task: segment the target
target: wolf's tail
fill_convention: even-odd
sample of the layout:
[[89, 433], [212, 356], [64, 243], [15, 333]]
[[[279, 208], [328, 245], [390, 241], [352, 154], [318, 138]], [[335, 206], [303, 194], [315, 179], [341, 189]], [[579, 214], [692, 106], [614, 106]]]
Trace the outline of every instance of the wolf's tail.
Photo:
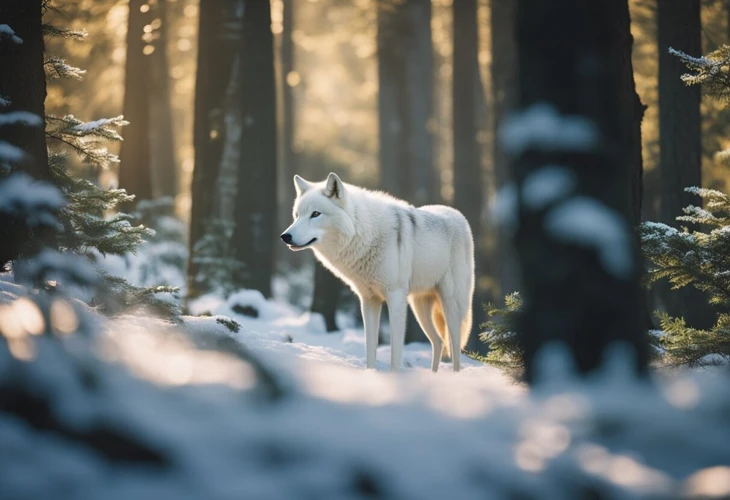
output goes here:
[[[445, 355], [451, 358], [450, 347], [450, 341], [441, 300], [437, 300], [432, 310], [432, 319], [436, 329], [443, 341]], [[460, 346], [463, 351], [469, 340], [472, 327], [472, 312], [471, 295], [466, 310], [462, 317], [461, 324]]]

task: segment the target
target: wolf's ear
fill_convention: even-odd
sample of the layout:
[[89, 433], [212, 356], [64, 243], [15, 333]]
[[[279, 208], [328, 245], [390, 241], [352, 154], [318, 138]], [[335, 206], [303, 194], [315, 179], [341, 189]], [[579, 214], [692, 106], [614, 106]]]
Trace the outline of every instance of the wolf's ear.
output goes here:
[[338, 176], [334, 173], [330, 173], [326, 181], [325, 194], [327, 197], [339, 199], [343, 199], [345, 194], [344, 184]]
[[297, 195], [299, 196], [306, 191], [312, 187], [312, 184], [304, 179], [298, 175], [294, 175], [294, 183]]

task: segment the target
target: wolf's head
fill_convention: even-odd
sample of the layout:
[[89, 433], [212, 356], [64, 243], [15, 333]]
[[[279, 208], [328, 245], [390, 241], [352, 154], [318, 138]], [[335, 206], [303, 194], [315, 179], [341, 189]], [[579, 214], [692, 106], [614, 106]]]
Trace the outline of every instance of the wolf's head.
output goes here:
[[293, 208], [294, 221], [280, 237], [294, 252], [311, 246], [320, 249], [333, 248], [348, 243], [354, 235], [354, 224], [348, 210], [351, 204], [349, 189], [336, 174], [330, 173], [326, 181], [317, 183], [308, 182], [296, 174], [294, 180], [297, 195]]

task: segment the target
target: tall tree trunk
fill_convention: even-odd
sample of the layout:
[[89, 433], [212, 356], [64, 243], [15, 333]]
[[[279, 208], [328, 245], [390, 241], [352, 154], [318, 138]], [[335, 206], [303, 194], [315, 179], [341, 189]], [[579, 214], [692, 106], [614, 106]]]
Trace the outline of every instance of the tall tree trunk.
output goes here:
[[430, 122], [433, 110], [433, 57], [431, 27], [431, 4], [429, 0], [405, 0], [402, 4], [396, 5], [386, 0], [378, 0], [378, 32], [377, 36], [379, 75], [379, 125], [381, 186], [389, 192], [418, 205], [430, 203], [438, 198], [433, 155], [432, 126]]
[[435, 202], [439, 197], [435, 173], [433, 141], [433, 127], [432, 118], [434, 101], [433, 52], [431, 21], [431, 0], [406, 0], [403, 13], [406, 17], [406, 32], [411, 36], [405, 42], [408, 49], [405, 62], [406, 76], [404, 93], [407, 109], [406, 121], [408, 156], [408, 164], [410, 171], [409, 182], [411, 189], [409, 200], [417, 206]]
[[[517, 100], [518, 71], [517, 64], [517, 49], [515, 32], [517, 4], [515, 0], [491, 0], [491, 27], [492, 64], [491, 68], [494, 130], [498, 131], [508, 114], [515, 109]], [[517, 266], [508, 231], [503, 228], [497, 228], [497, 260], [499, 264], [499, 282], [502, 296], [518, 290], [518, 279]], [[509, 159], [499, 141], [493, 140], [493, 158], [496, 187], [502, 190], [512, 179], [509, 166]]]
[[276, 150], [276, 97], [273, 37], [271, 30], [271, 14], [269, 1], [251, 0], [245, 2], [242, 26], [242, 35], [240, 59], [242, 79], [241, 84], [241, 104], [243, 124], [237, 194], [234, 217], [236, 226], [233, 237], [236, 259], [247, 267], [236, 279], [241, 286], [258, 290], [267, 297], [271, 297], [271, 282], [277, 217]]
[[379, 92], [378, 96], [379, 128], [379, 158], [380, 184], [383, 189], [396, 196], [405, 197], [406, 193], [408, 166], [404, 145], [406, 141], [404, 108], [405, 98], [402, 94], [405, 87], [405, 68], [403, 63], [405, 48], [397, 38], [402, 29], [402, 15], [386, 0], [377, 0], [377, 48]]
[[[383, 189], [418, 206], [438, 201], [438, 183], [435, 175], [431, 121], [433, 109], [433, 56], [431, 26], [431, 0], [407, 0], [397, 5], [387, 0], [378, 0], [377, 8], [378, 22], [377, 40], [379, 91], [380, 182]], [[410, 310], [405, 342], [427, 341]]]
[[143, 39], [145, 26], [150, 22], [149, 11], [142, 12], [143, 7], [149, 7], [145, 0], [129, 0], [129, 6], [125, 86], [125, 93], [123, 105], [124, 118], [131, 123], [123, 132], [124, 140], [120, 149], [119, 187], [127, 190], [128, 193], [135, 195], [135, 204], [141, 200], [151, 199], [153, 195], [153, 187], [152, 168], [150, 158], [150, 135], [149, 112], [151, 102], [148, 76], [151, 70], [150, 57], [144, 52], [146, 44]]
[[[646, 333], [642, 327], [642, 296], [638, 282], [641, 269], [637, 241], [632, 229], [631, 198], [626, 181], [632, 174], [623, 131], [621, 92], [623, 50], [615, 0], [567, 0], [557, 3], [540, 0], [519, 0], [517, 32], [519, 60], [521, 116], [505, 131], [505, 145], [515, 157], [513, 171], [518, 183], [518, 221], [515, 242], [522, 272], [525, 309], [520, 318], [518, 330], [525, 354], [526, 376], [531, 383], [538, 382], [538, 353], [550, 342], [562, 341], [568, 348], [579, 371], [585, 373], [598, 369], [609, 344], [622, 340], [635, 349], [634, 368], [638, 374], [647, 370], [648, 348]], [[546, 178], [563, 187], [546, 198], [541, 196], [539, 178]], [[591, 238], [585, 230], [597, 224], [601, 226], [601, 234]], [[535, 128], [530, 121], [533, 114], [541, 114], [543, 127]], [[566, 130], [573, 127], [585, 136], [580, 138]]]
[[208, 2], [200, 4], [198, 57], [196, 79], [194, 137], [195, 163], [191, 188], [192, 204], [190, 218], [188, 275], [188, 297], [195, 297], [208, 291], [208, 285], [203, 281], [198, 280], [199, 265], [195, 261], [195, 246], [204, 236], [206, 224], [218, 213], [218, 178], [226, 135], [223, 109], [227, 101], [228, 89], [235, 59], [238, 49], [240, 26], [234, 26], [225, 20], [235, 18], [235, 11], [240, 8], [237, 2]]
[[[30, 0], [21, 2], [3, 2], [0, 6], [0, 22], [9, 26], [23, 42], [14, 44], [11, 40], [1, 40], [0, 46], [0, 96], [10, 99], [10, 106], [0, 108], [0, 112], [26, 111], [32, 113], [41, 119], [45, 117], [46, 82], [44, 68], [44, 43], [42, 33], [42, 2], [38, 0]], [[24, 151], [29, 156], [28, 160], [22, 169], [38, 180], [46, 180], [50, 179], [46, 141], [43, 127], [14, 126], [2, 128], [2, 139]]]
[[157, 197], [162, 196], [175, 198], [178, 192], [178, 182], [176, 153], [173, 129], [172, 109], [169, 73], [170, 67], [167, 50], [168, 34], [167, 0], [158, 0], [153, 12], [152, 26], [156, 28], [159, 19], [159, 26], [150, 33], [154, 50], [150, 56], [150, 130], [152, 175], [154, 182], [153, 194]]
[[[6, 24], [15, 32], [16, 40], [4, 39], [0, 42], [0, 97], [10, 100], [9, 106], [0, 107], [0, 113], [20, 111], [29, 112], [37, 116], [40, 121], [45, 119], [46, 82], [44, 68], [44, 43], [42, 33], [42, 2], [38, 0], [29, 0], [20, 2], [0, 2], [0, 23]], [[0, 139], [24, 151], [28, 157], [18, 166], [37, 180], [50, 180], [46, 140], [43, 126], [10, 125], [0, 128]], [[49, 243], [53, 241], [53, 235], [48, 233], [33, 235], [16, 221], [1, 217], [0, 225], [0, 269], [7, 262], [16, 258], [22, 252], [33, 252], [41, 242]]]
[[454, 206], [466, 216], [477, 240], [483, 201], [483, 187], [481, 167], [480, 148], [477, 139], [477, 92], [483, 92], [474, 86], [479, 82], [478, 64], [477, 0], [461, 0], [453, 3], [453, 35], [454, 39], [453, 52], [453, 136], [454, 158]]
[[[293, 89], [298, 83], [297, 77], [295, 73], [294, 52], [294, 45], [292, 37], [294, 22], [294, 0], [283, 0], [283, 13], [280, 56], [281, 60], [282, 90], [282, 132], [281, 136], [283, 160], [283, 182], [284, 207], [290, 207], [296, 195], [292, 178], [298, 171], [297, 155], [294, 149], [294, 129], [295, 117]], [[285, 218], [280, 222], [287, 223], [291, 210], [283, 212]]]
[[[701, 89], [697, 86], [687, 87], [680, 79], [685, 70], [680, 60], [668, 53], [670, 47], [694, 55], [702, 54], [700, 0], [659, 0], [657, 6], [659, 62], [660, 193], [660, 221], [675, 227], [679, 225], [675, 218], [683, 214], [683, 207], [699, 203], [697, 197], [683, 191], [685, 187], [702, 185], [701, 169], [702, 146], [701, 141]], [[691, 327], [708, 328], [714, 323], [714, 316], [709, 307], [706, 295], [689, 286], [677, 291], [669, 290], [667, 286], [662, 289], [662, 298], [669, 313], [684, 318]]]

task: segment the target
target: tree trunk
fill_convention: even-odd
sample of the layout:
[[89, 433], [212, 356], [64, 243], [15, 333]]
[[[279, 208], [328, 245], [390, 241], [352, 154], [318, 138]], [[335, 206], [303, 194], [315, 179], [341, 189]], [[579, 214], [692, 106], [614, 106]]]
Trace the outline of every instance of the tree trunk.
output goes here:
[[243, 17], [240, 60], [242, 77], [241, 86], [241, 104], [243, 124], [237, 194], [235, 206], [235, 229], [233, 237], [236, 259], [247, 267], [237, 277], [238, 283], [244, 287], [258, 290], [267, 297], [271, 297], [271, 282], [277, 217], [276, 150], [276, 93], [274, 67], [274, 53], [270, 6], [269, 1], [246, 1]]
[[[145, 0], [129, 0], [129, 7], [125, 86], [125, 93], [123, 105], [123, 115], [131, 124], [123, 130], [124, 141], [121, 146], [119, 172], [119, 187], [136, 196], [133, 206], [141, 200], [152, 199], [153, 195], [152, 165], [150, 159], [150, 134], [149, 111], [151, 103], [148, 76], [151, 70], [150, 56], [144, 52], [147, 44], [143, 41], [144, 29], [150, 20], [149, 12], [141, 12], [142, 8], [147, 5]], [[132, 207], [128, 206], [122, 208], [128, 210]]]
[[[44, 68], [44, 42], [42, 34], [42, 17], [43, 13], [41, 1], [28, 0], [21, 2], [0, 2], [0, 23], [8, 25], [22, 42], [3, 39], [0, 44], [0, 97], [10, 100], [9, 106], [0, 107], [0, 113], [21, 111], [33, 113], [41, 120], [45, 119], [46, 82]], [[18, 167], [36, 179], [50, 181], [50, 175], [45, 135], [43, 126], [16, 125], [0, 127], [0, 139], [24, 151], [27, 156]], [[2, 216], [0, 223], [0, 270], [9, 261], [14, 259], [24, 252], [33, 253], [41, 243], [50, 243], [54, 240], [52, 232], [46, 231], [34, 236], [25, 226], [17, 221]]]
[[646, 107], [641, 101], [635, 86], [632, 58], [633, 37], [630, 30], [631, 23], [628, 0], [616, 1], [621, 56], [621, 75], [620, 98], [622, 115], [624, 147], [626, 151], [629, 168], [629, 180], [631, 204], [631, 220], [635, 227], [641, 223], [641, 216], [643, 205], [643, 167], [641, 125]]
[[199, 265], [194, 261], [195, 246], [205, 234], [205, 224], [217, 214], [218, 184], [218, 177], [225, 139], [225, 129], [223, 109], [227, 98], [227, 92], [237, 50], [240, 26], [233, 26], [225, 20], [230, 19], [238, 7], [237, 2], [200, 2], [198, 57], [196, 79], [194, 136], [195, 164], [191, 188], [192, 201], [190, 219], [188, 276], [188, 298], [195, 297], [208, 291], [207, 284], [198, 280]]
[[434, 83], [433, 72], [433, 49], [431, 23], [431, 0], [406, 0], [404, 7], [407, 25], [405, 33], [411, 36], [404, 41], [408, 50], [405, 61], [406, 75], [404, 94], [407, 108], [406, 122], [408, 156], [410, 193], [409, 200], [417, 206], [433, 203], [439, 199], [435, 174], [433, 144], [432, 119], [434, 99], [433, 94]]
[[[513, 0], [491, 0], [491, 27], [492, 63], [491, 67], [494, 129], [497, 134], [507, 115], [516, 108], [518, 79], [516, 38], [515, 33], [517, 3]], [[499, 264], [499, 283], [502, 296], [518, 290], [518, 279], [517, 266], [509, 232], [503, 228], [496, 228], [497, 242], [497, 260]], [[497, 190], [504, 188], [512, 179], [509, 166], [509, 160], [499, 140], [493, 140], [493, 158], [496, 186]]]
[[[44, 43], [42, 33], [42, 2], [38, 0], [30, 0], [21, 2], [5, 2], [0, 5], [0, 22], [9, 26], [22, 41], [22, 43], [13, 43], [9, 40], [0, 40], [0, 96], [10, 99], [10, 106], [0, 108], [1, 112], [26, 111], [44, 119], [45, 111], [46, 83], [44, 69]], [[23, 170], [38, 180], [50, 180], [46, 141], [43, 127], [13, 126], [2, 128], [2, 139], [24, 151], [29, 156], [28, 161], [23, 164]]]
[[[298, 84], [294, 71], [294, 45], [292, 37], [294, 21], [294, 0], [283, 0], [283, 15], [280, 56], [281, 60], [282, 90], [282, 114], [283, 118], [281, 138], [282, 142], [283, 166], [283, 184], [284, 206], [290, 208], [296, 196], [293, 181], [293, 176], [298, 173], [297, 155], [294, 149], [294, 130], [295, 116], [293, 92], [293, 87]], [[288, 225], [291, 209], [283, 213], [284, 217], [281, 222]]]
[[150, 56], [150, 131], [152, 174], [154, 181], [154, 187], [153, 194], [157, 197], [170, 197], [175, 198], [178, 192], [178, 182], [176, 153], [173, 128], [169, 73], [170, 67], [167, 50], [168, 34], [167, 0], [159, 0], [153, 11], [152, 27], [158, 26], [155, 19], [159, 19], [159, 26], [150, 34], [154, 39], [152, 43], [155, 50]]
[[[540, 0], [519, 0], [517, 31], [520, 83], [520, 106], [524, 113], [506, 131], [504, 144], [514, 156], [513, 169], [518, 185], [518, 221], [515, 242], [523, 277], [524, 310], [517, 327], [525, 354], [527, 381], [538, 382], [538, 354], [547, 343], [563, 341], [581, 374], [599, 369], [608, 345], [621, 340], [634, 348], [634, 370], [643, 374], [647, 370], [648, 348], [646, 333], [642, 326], [642, 296], [638, 282], [641, 269], [637, 241], [632, 228], [632, 204], [626, 181], [632, 174], [623, 128], [621, 88], [625, 65], [621, 62], [625, 53], [614, 0], [566, 0], [557, 4]], [[542, 190], [533, 190], [541, 175], [562, 187], [546, 198]], [[543, 115], [541, 128], [532, 126], [530, 113]], [[600, 225], [601, 233], [591, 237], [587, 228]], [[568, 131], [569, 127], [581, 131], [582, 138]]]
[[[659, 118], [660, 140], [660, 221], [678, 228], [676, 217], [682, 215], [685, 206], [698, 204], [699, 198], [683, 191], [685, 187], [701, 186], [701, 159], [702, 155], [701, 132], [701, 90], [699, 86], [688, 87], [680, 80], [685, 68], [678, 58], [667, 53], [670, 47], [697, 56], [702, 53], [701, 36], [700, 0], [662, 0], [657, 2], [658, 43], [659, 47]], [[714, 323], [714, 315], [709, 307], [706, 295], [689, 286], [673, 292], [667, 285], [660, 291], [666, 308], [670, 314], [683, 317], [691, 327], [708, 328]]]
[[477, 18], [477, 0], [461, 0], [453, 3], [454, 24], [453, 29], [454, 36], [453, 55], [453, 136], [454, 158], [454, 206], [466, 216], [477, 240], [483, 201], [483, 187], [479, 144], [477, 140], [477, 92], [483, 91], [474, 87], [478, 81], [478, 41]]
[[403, 61], [405, 48], [398, 40], [398, 35], [402, 29], [402, 15], [386, 0], [377, 0], [377, 46], [379, 91], [378, 98], [379, 126], [379, 152], [380, 184], [383, 189], [396, 196], [405, 197], [406, 193], [408, 166], [404, 145], [406, 141], [404, 107], [405, 98], [402, 94], [405, 87], [405, 78]]
[[338, 330], [336, 322], [336, 312], [343, 286], [342, 282], [319, 262], [315, 262], [314, 281], [314, 291], [312, 304], [310, 308], [311, 312], [319, 313], [324, 317], [327, 331], [330, 332]]

